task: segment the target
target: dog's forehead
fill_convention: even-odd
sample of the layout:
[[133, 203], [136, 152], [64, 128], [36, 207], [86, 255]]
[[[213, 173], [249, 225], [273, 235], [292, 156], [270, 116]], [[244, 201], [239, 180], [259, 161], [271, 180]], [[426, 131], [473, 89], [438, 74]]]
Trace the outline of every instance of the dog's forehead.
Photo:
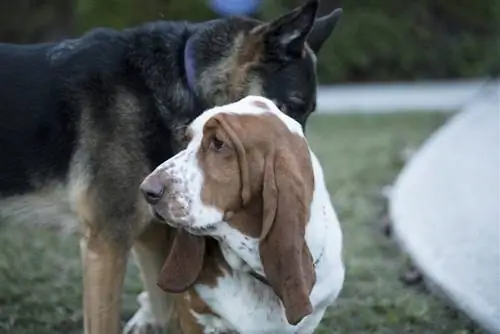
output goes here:
[[219, 114], [229, 114], [246, 116], [251, 115], [259, 116], [268, 114], [276, 116], [288, 129], [292, 133], [304, 138], [304, 134], [301, 125], [297, 121], [285, 114], [269, 99], [259, 96], [248, 96], [236, 102], [222, 106], [215, 107], [206, 111], [196, 118], [190, 125], [190, 129], [195, 137], [202, 135], [205, 124], [213, 117]]

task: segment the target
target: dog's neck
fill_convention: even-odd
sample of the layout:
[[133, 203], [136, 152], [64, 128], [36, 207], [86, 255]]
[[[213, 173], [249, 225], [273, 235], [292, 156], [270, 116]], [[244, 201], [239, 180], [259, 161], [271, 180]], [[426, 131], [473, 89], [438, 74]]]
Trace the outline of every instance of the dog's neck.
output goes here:
[[185, 78], [188, 89], [192, 95], [195, 105], [196, 109], [201, 112], [213, 106], [207, 104], [203, 96], [199, 86], [197, 82], [197, 70], [196, 57], [194, 43], [195, 37], [191, 35], [187, 40], [184, 47], [183, 58]]
[[[245, 272], [262, 282], [267, 284], [259, 250], [260, 239], [256, 231], [260, 231], [261, 225], [256, 223], [248, 224], [249, 221], [255, 221], [255, 217], [260, 216], [255, 213], [261, 211], [260, 203], [252, 203], [251, 209], [235, 213], [231, 218], [231, 224], [227, 221], [223, 221], [211, 232], [213, 237], [218, 241], [225, 261], [233, 270]], [[331, 222], [321, 216], [325, 213], [323, 200], [326, 198], [316, 195], [311, 204], [320, 213], [312, 212], [311, 217], [306, 228], [306, 243], [312, 252], [314, 268], [322, 261], [325, 248], [328, 242], [325, 232], [330, 229], [327, 225]], [[242, 226], [246, 226], [246, 231], [242, 231]]]
[[[226, 44], [225, 49], [220, 44], [207, 54], [205, 41], [199, 45], [200, 36], [199, 32], [194, 31], [187, 39], [184, 45], [183, 55], [184, 77], [185, 83], [196, 102], [202, 109], [206, 109], [225, 104], [237, 101], [247, 95], [263, 95], [263, 88], [260, 81], [254, 75], [250, 75], [246, 64], [239, 52], [235, 53], [232, 49], [241, 50], [243, 41], [233, 36], [233, 40], [228, 39], [228, 44], [235, 43], [233, 47], [229, 48]], [[229, 56], [226, 54], [232, 52]]]

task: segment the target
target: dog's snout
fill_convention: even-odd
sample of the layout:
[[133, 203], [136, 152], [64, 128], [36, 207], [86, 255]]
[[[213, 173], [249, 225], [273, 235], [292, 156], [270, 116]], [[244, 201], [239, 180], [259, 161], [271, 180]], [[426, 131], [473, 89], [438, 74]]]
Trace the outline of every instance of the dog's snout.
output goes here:
[[163, 195], [165, 190], [165, 187], [162, 183], [157, 176], [151, 175], [141, 184], [140, 188], [146, 200], [149, 204], [153, 205], [159, 202]]

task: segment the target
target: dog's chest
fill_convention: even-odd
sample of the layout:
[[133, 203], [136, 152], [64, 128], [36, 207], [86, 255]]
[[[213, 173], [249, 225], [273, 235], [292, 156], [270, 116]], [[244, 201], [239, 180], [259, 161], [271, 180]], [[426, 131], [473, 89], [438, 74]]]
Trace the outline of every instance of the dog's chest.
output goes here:
[[201, 325], [201, 332], [204, 334], [220, 334], [224, 333], [225, 334], [238, 334], [230, 324], [226, 322], [220, 317], [216, 315], [210, 314], [199, 314], [192, 310], [192, 312], [200, 327]]
[[214, 314], [199, 314], [193, 313], [199, 323], [204, 329], [203, 333], [279, 333], [288, 333], [287, 328], [291, 326], [287, 323], [279, 300], [270, 288], [246, 273], [233, 271], [232, 273], [226, 272], [224, 276], [219, 277], [215, 286], [197, 284], [194, 288], [202, 300], [207, 304]]
[[293, 333], [293, 326], [288, 324], [281, 302], [274, 292], [271, 287], [256, 279], [250, 272], [254, 270], [247, 263], [247, 259], [242, 259], [243, 256], [255, 264], [257, 268], [261, 266], [260, 261], [252, 258], [256, 255], [251, 251], [256, 251], [252, 242], [248, 238], [243, 248], [240, 238], [232, 238], [239, 242], [235, 245], [229, 245], [225, 242], [220, 242], [217, 246], [220, 251], [218, 261], [221, 272], [216, 279], [208, 282], [201, 281], [194, 286], [197, 295], [210, 309], [211, 313], [198, 314], [192, 312], [205, 333], [289, 333]]

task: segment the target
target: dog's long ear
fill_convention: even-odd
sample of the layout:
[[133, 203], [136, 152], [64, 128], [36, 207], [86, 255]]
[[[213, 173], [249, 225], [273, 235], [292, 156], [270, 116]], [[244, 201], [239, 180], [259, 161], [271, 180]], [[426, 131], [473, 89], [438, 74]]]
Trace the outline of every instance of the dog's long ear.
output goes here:
[[192, 235], [182, 229], [177, 229], [173, 244], [168, 257], [160, 273], [157, 284], [162, 289], [171, 293], [178, 293], [183, 292], [190, 288], [195, 282], [202, 270], [205, 252], [205, 237]]
[[313, 311], [309, 296], [315, 281], [315, 273], [311, 254], [305, 242], [305, 226], [309, 216], [310, 201], [312, 197], [312, 191], [310, 185], [312, 181], [305, 176], [293, 152], [291, 150], [282, 152], [276, 152], [266, 159], [263, 186], [263, 225], [260, 243], [260, 255], [266, 277], [275, 292], [284, 304], [287, 319], [290, 324], [294, 325]]
[[305, 43], [308, 35], [312, 28], [316, 15], [318, 4], [318, 0], [311, 0], [302, 6], [280, 17], [266, 25], [264, 30], [265, 32], [263, 37], [267, 53], [271, 54], [275, 54], [281, 57], [297, 57], [301, 55]]
[[234, 146], [238, 157], [238, 161], [240, 170], [241, 194], [242, 205], [246, 205], [250, 199], [251, 193], [249, 175], [250, 174], [249, 167], [247, 160], [246, 152], [240, 139], [237, 134], [242, 132], [241, 125], [236, 122], [234, 117], [231, 117], [231, 115], [224, 114], [220, 114], [213, 117], [212, 120], [217, 122], [226, 133], [229, 137]]
[[307, 43], [316, 54], [319, 52], [323, 44], [326, 40], [331, 34], [333, 30], [336, 26], [343, 12], [341, 8], [337, 8], [329, 14], [324, 16], [320, 18], [315, 21], [312, 29], [307, 39]]

